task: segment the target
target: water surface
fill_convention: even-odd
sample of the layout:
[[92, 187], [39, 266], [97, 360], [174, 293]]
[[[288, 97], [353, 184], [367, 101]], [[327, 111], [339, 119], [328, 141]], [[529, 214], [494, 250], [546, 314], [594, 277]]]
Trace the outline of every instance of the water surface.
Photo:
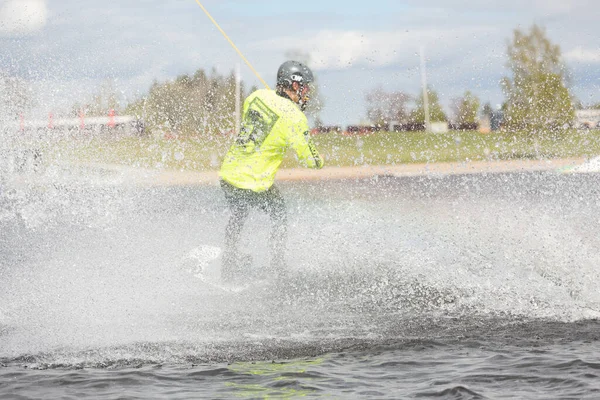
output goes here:
[[[599, 177], [595, 174], [524, 173], [402, 178], [386, 177], [338, 182], [281, 183], [290, 214], [289, 262], [292, 277], [279, 285], [269, 281], [235, 294], [204, 285], [182, 266], [186, 254], [201, 245], [220, 246], [228, 214], [218, 187], [140, 188], [84, 182], [62, 182], [51, 185], [7, 187], [2, 191], [0, 257], [0, 395], [4, 397], [137, 398], [249, 398], [310, 396], [340, 398], [598, 398], [600, 294], [597, 289], [600, 260], [600, 208]], [[253, 255], [258, 271], [266, 262], [268, 218], [256, 212], [245, 229], [244, 250]]]

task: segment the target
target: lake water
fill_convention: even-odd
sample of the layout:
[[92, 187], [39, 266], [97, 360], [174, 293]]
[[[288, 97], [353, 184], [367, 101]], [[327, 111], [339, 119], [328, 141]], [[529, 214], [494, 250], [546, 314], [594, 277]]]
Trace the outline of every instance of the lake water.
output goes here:
[[[2, 188], [0, 219], [0, 398], [281, 398], [310, 397], [345, 398], [412, 398], [495, 399], [600, 398], [600, 290], [600, 174], [515, 173], [401, 178], [387, 177], [331, 182], [279, 183], [288, 205], [290, 279], [275, 285], [271, 280], [234, 293], [204, 284], [184, 267], [185, 255], [199, 246], [221, 246], [228, 213], [218, 186], [139, 188], [77, 181]], [[253, 256], [257, 270], [266, 264], [268, 217], [254, 212], [245, 230], [243, 248]]]

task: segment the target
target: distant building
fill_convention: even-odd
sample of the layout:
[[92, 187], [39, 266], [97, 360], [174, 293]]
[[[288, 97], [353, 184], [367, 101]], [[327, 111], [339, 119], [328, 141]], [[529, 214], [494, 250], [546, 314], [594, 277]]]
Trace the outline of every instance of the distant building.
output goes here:
[[576, 120], [575, 124], [577, 128], [582, 129], [588, 128], [586, 129], [600, 128], [600, 109], [586, 109], [582, 110], [576, 110]]
[[55, 118], [51, 113], [46, 120], [30, 120], [21, 116], [18, 120], [0, 121], [0, 183], [4, 173], [19, 173], [42, 172], [43, 149], [48, 139], [88, 137], [92, 136], [139, 136], [145, 133], [143, 121], [133, 116], [119, 116], [111, 115], [104, 117]]
[[449, 124], [446, 122], [434, 122], [430, 123], [430, 131], [433, 133], [447, 133], [449, 129]]
[[2, 124], [1, 128], [6, 133], [29, 133], [36, 132], [46, 134], [52, 132], [56, 134], [65, 133], [71, 133], [81, 131], [84, 133], [98, 133], [102, 132], [125, 135], [140, 135], [144, 133], [144, 126], [143, 121], [138, 118], [131, 116], [116, 116], [86, 117], [82, 116], [77, 118], [55, 118], [51, 113], [46, 120], [32, 120], [22, 117], [18, 120], [12, 121], [8, 123]]
[[497, 110], [492, 113], [490, 120], [491, 128], [492, 131], [496, 131], [501, 129], [504, 119], [504, 115], [503, 111], [499, 110]]

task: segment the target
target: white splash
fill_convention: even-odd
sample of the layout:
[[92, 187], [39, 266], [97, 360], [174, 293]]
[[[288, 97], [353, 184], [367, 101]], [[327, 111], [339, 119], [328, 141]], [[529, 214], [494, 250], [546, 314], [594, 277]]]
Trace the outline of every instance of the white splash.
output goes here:
[[48, 12], [45, 0], [9, 0], [0, 3], [0, 36], [13, 36], [30, 35], [42, 29], [47, 24]]
[[573, 168], [570, 172], [579, 172], [583, 173], [594, 172], [600, 172], [600, 156], [594, 158], [583, 164]]

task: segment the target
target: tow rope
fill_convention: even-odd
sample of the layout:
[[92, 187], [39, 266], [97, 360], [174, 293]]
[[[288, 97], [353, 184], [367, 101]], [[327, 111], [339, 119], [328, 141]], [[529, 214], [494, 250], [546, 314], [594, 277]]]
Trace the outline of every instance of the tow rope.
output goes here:
[[225, 32], [207, 10], [200, 2], [199, 0], [196, 0], [196, 2], [202, 9], [208, 17], [222, 34], [242, 59], [267, 89], [270, 89], [269, 85], [264, 81], [260, 75], [246, 58]]

